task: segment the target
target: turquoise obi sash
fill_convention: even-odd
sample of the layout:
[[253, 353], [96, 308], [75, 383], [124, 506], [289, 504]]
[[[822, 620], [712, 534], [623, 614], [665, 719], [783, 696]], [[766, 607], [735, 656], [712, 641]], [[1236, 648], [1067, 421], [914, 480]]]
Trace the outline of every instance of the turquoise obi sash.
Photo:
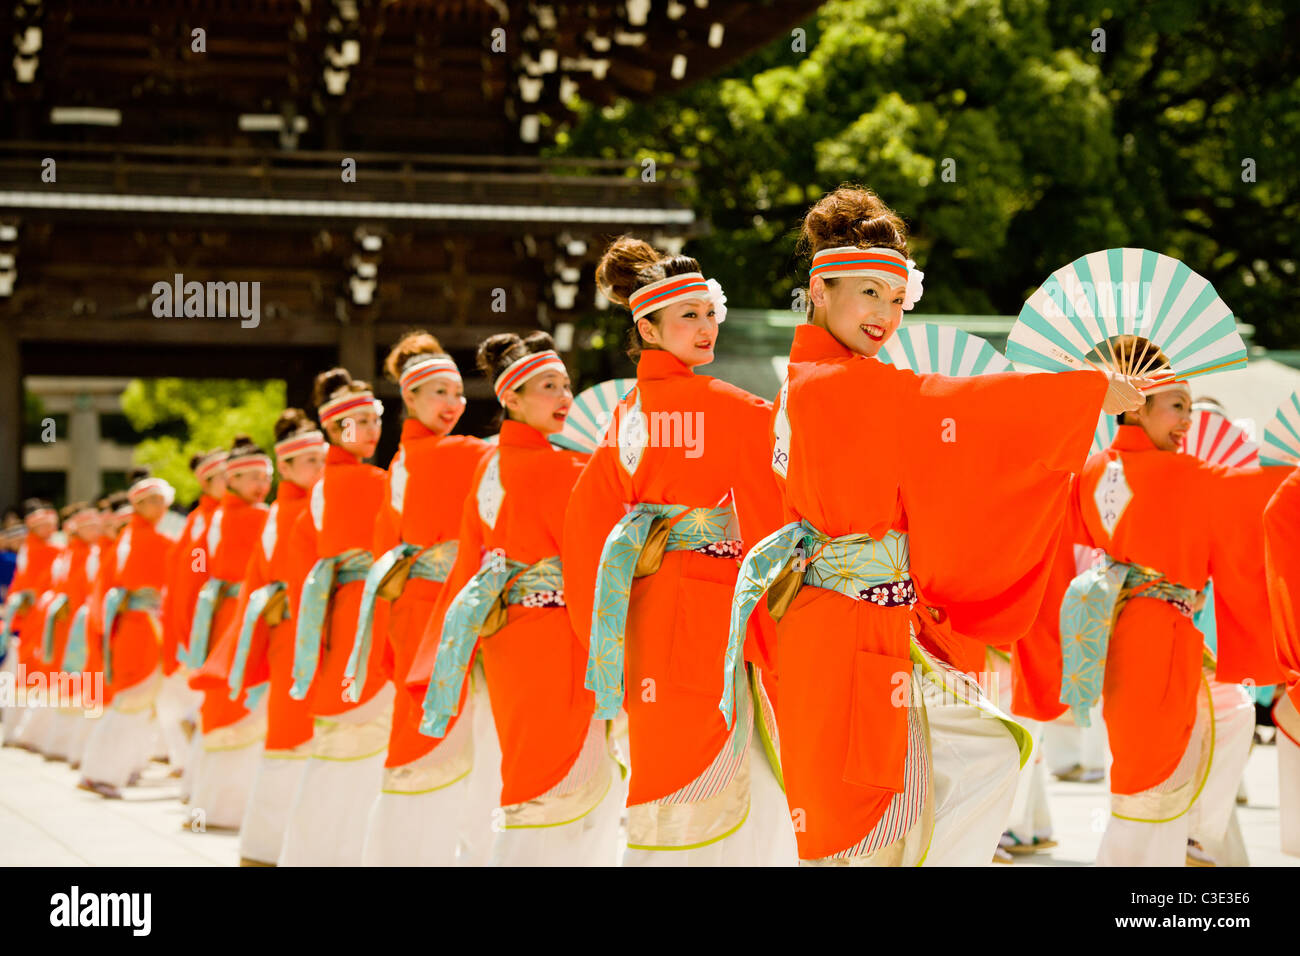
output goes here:
[[6, 653], [9, 641], [13, 633], [12, 625], [15, 617], [34, 603], [35, 593], [31, 590], [25, 590], [12, 593], [6, 598], [2, 615], [3, 621], [0, 625], [0, 658]]
[[192, 668], [196, 669], [202, 666], [207, 659], [212, 621], [217, 607], [221, 600], [238, 596], [241, 586], [239, 582], [226, 582], [216, 578], [209, 578], [202, 586], [197, 597], [187, 649], [181, 649], [177, 655], [178, 659]]
[[1089, 712], [1100, 698], [1103, 686], [1107, 647], [1118, 613], [1131, 597], [1148, 597], [1167, 601], [1190, 616], [1190, 609], [1197, 596], [1197, 591], [1169, 582], [1159, 571], [1117, 561], [1107, 555], [1102, 562], [1088, 569], [1073, 579], [1062, 602], [1059, 619], [1063, 662], [1060, 701], [1070, 706], [1076, 726], [1090, 727]]
[[68, 672], [79, 672], [84, 670], [88, 654], [87, 626], [90, 607], [88, 599], [77, 610], [70, 625], [68, 639], [66, 643], [62, 669]]
[[42, 629], [42, 659], [48, 663], [52, 663], [54, 652], [54, 626], [57, 615], [67, 606], [68, 598], [65, 593], [57, 593], [47, 607]]
[[102, 641], [105, 681], [111, 684], [113, 679], [112, 672], [111, 638], [117, 616], [124, 611], [134, 611], [157, 612], [161, 606], [161, 598], [159, 592], [152, 588], [142, 588], [131, 592], [122, 587], [113, 587], [104, 596], [104, 625]]
[[732, 607], [727, 650], [724, 665], [724, 691], [719, 706], [730, 728], [736, 703], [735, 686], [744, 679], [742, 648], [749, 617], [760, 599], [793, 561], [793, 571], [802, 569], [804, 584], [837, 591], [850, 597], [884, 606], [899, 606], [915, 603], [915, 593], [908, 576], [910, 569], [909, 535], [892, 530], [878, 540], [864, 534], [828, 537], [804, 520], [786, 525], [758, 543], [745, 558], [738, 577]]
[[389, 551], [376, 561], [367, 574], [360, 604], [356, 635], [345, 673], [346, 683], [343, 694], [345, 700], [357, 702], [365, 682], [372, 637], [374, 608], [378, 590], [383, 580], [398, 562], [413, 555], [417, 555], [409, 571], [409, 578], [440, 582], [445, 581], [454, 564], [458, 549], [458, 540], [447, 540], [424, 549], [404, 542]]
[[667, 519], [670, 523], [665, 551], [688, 551], [740, 538], [735, 513], [730, 503], [710, 508], [693, 508], [683, 505], [637, 503], [609, 532], [602, 551], [594, 595], [589, 654], [584, 686], [595, 693], [595, 718], [614, 719], [622, 706], [625, 694], [624, 675], [624, 647], [626, 620], [631, 589], [637, 565], [656, 519]]
[[557, 556], [548, 557], [530, 566], [508, 558], [498, 552], [486, 552], [479, 570], [467, 583], [448, 606], [433, 672], [423, 705], [423, 718], [418, 730], [425, 736], [444, 737], [451, 717], [458, 713], [461, 691], [471, 656], [487, 617], [505, 592], [505, 604], [521, 604], [529, 594], [563, 590], [561, 559]]
[[338, 555], [320, 559], [314, 565], [304, 581], [296, 625], [293, 670], [294, 681], [289, 694], [295, 700], [305, 699], [315, 676], [320, 657], [323, 625], [333, 587], [364, 579], [373, 562], [371, 553], [363, 549], [350, 549]]
[[[250, 595], [240, 627], [237, 643], [228, 678], [231, 701], [237, 701], [242, 691], [248, 655], [251, 649], [251, 643], [257, 622], [261, 617], [271, 599], [286, 588], [284, 582], [276, 581], [256, 589]], [[255, 706], [247, 702], [253, 697], [254, 688], [249, 688], [246, 704], [250, 710]]]

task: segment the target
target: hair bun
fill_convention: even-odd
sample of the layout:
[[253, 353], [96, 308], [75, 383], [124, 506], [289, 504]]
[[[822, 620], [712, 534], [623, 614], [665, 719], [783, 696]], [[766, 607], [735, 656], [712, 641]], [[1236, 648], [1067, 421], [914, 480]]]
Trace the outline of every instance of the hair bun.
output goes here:
[[331, 398], [337, 392], [348, 387], [352, 381], [352, 377], [346, 368], [336, 367], [320, 373], [316, 376], [313, 387], [312, 398], [313, 404], [318, 408]]
[[799, 239], [799, 251], [810, 256], [824, 249], [845, 246], [876, 246], [893, 249], [905, 255], [909, 254], [907, 243], [908, 235], [906, 225], [873, 191], [860, 186], [843, 185], [825, 196], [810, 208], [803, 221]]
[[383, 366], [385, 375], [393, 382], [399, 382], [401, 374], [412, 361], [427, 355], [447, 355], [446, 351], [435, 336], [425, 330], [417, 330], [406, 333], [392, 348], [385, 359]]
[[315, 427], [313, 422], [303, 410], [298, 408], [287, 408], [281, 412], [276, 421], [273, 429], [275, 442], [279, 442], [299, 431], [309, 431]]
[[626, 306], [632, 292], [646, 280], [639, 273], [655, 266], [664, 257], [647, 242], [625, 235], [614, 240], [601, 258], [596, 271], [596, 282], [601, 291], [610, 301]]

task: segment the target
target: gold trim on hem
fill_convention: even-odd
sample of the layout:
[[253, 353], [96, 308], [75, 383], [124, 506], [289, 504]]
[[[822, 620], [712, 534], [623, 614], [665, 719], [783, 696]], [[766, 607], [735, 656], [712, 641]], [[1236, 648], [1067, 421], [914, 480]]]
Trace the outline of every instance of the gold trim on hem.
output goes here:
[[391, 702], [374, 717], [361, 723], [355, 723], [320, 717], [315, 718], [310, 757], [314, 759], [346, 762], [367, 759], [387, 751], [392, 711]]
[[[663, 851], [700, 848], [719, 841], [736, 832], [747, 818], [750, 807], [750, 751], [747, 747], [733, 779], [723, 791], [703, 800], [681, 803], [643, 803], [627, 807], [627, 845], [629, 849]], [[730, 738], [723, 746], [733, 746]]]
[[501, 808], [505, 821], [501, 827], [506, 830], [554, 827], [573, 823], [587, 816], [600, 805], [612, 787], [612, 768], [609, 761], [602, 761], [601, 770], [596, 773], [576, 791], [562, 796], [540, 798]]
[[203, 751], [209, 753], [241, 750], [259, 743], [265, 739], [267, 726], [265, 712], [259, 715], [248, 715], [233, 724], [202, 734]]

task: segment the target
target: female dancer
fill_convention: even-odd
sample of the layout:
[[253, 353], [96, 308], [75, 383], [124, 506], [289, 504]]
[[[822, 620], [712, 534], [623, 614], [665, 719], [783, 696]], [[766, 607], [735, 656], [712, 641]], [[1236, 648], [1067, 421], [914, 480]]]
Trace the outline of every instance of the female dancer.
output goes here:
[[593, 718], [593, 695], [582, 686], [587, 656], [565, 613], [560, 559], [564, 509], [584, 462], [582, 456], [553, 447], [546, 437], [561, 430], [572, 401], [567, 372], [548, 335], [539, 331], [523, 339], [511, 334], [492, 335], [479, 347], [478, 364], [491, 381], [507, 416], [500, 430], [499, 445], [476, 469], [472, 494], [465, 502], [455, 565], [429, 624], [429, 633], [442, 635], [434, 666], [426, 670], [418, 659], [411, 673], [431, 672], [421, 731], [436, 737], [446, 736], [468, 693], [466, 674], [480, 645], [502, 754], [500, 804], [491, 862], [496, 865], [585, 865], [614, 863], [621, 792], [614, 784], [618, 774], [606, 748], [606, 721]]
[[291, 408], [281, 413], [275, 425], [275, 454], [281, 481], [241, 587], [234, 620], [238, 625], [226, 633], [233, 647], [221, 657], [228, 658], [224, 688], [230, 700], [240, 700], [247, 687], [250, 697], [260, 686], [267, 697], [267, 722], [265, 743], [240, 827], [241, 865], [275, 865], [280, 853], [290, 809], [309, 754], [314, 721], [306, 702], [290, 698], [296, 613], [289, 603], [289, 543], [293, 526], [307, 506], [308, 496], [324, 468], [327, 447], [324, 436], [301, 409]]
[[[798, 520], [754, 547], [741, 571], [733, 613], [723, 706], [730, 719], [744, 621], [765, 590], [778, 621], [781, 765], [803, 862], [987, 864], [999, 840], [1028, 742], [1022, 730], [983, 699], [974, 683], [946, 666], [952, 633], [999, 645], [1025, 631], [1038, 607], [1046, 548], [1054, 538], [1070, 472], [1082, 466], [1101, 405], [1118, 412], [1140, 400], [1135, 388], [1094, 371], [1039, 376], [1008, 373], [963, 380], [915, 373], [872, 360], [920, 294], [920, 276], [908, 258], [905, 225], [872, 192], [845, 186], [822, 198], [805, 217], [800, 241], [812, 253], [809, 322], [797, 329], [774, 421], [773, 469], [784, 482], [785, 502]], [[1046, 420], [1009, 433], [1003, 421], [1012, 407]], [[921, 700], [920, 675], [949, 700], [927, 709]]]
[[[565, 591], [574, 630], [591, 636], [587, 687], [596, 692], [597, 717], [612, 718], [626, 705], [632, 762], [628, 803], [628, 847], [624, 862], [629, 865], [795, 865], [795, 835], [777, 776], [768, 762], [777, 736], [763, 727], [753, 735], [749, 720], [729, 730], [717, 709], [734, 583], [745, 545], [755, 543], [782, 525], [780, 491], [768, 467], [770, 403], [695, 370], [711, 362], [725, 307], [718, 284], [706, 282], [695, 259], [661, 254], [644, 242], [624, 236], [609, 246], [597, 270], [597, 282], [609, 300], [628, 306], [634, 318], [632, 357], [637, 360], [637, 387], [616, 407], [606, 440], [591, 458], [569, 501], [564, 536]], [[762, 611], [752, 618], [744, 657], [755, 665], [752, 685], [756, 709], [771, 722], [773, 622]]]
[[259, 700], [230, 698], [226, 681], [238, 629], [238, 611], [242, 582], [269, 515], [264, 501], [271, 487], [271, 459], [246, 435], [237, 435], [225, 461], [226, 492], [210, 524], [206, 540], [211, 575], [201, 587], [193, 615], [186, 661], [196, 669], [189, 686], [204, 694], [200, 712], [203, 753], [193, 785], [191, 805], [204, 810], [207, 827], [236, 829], [240, 826], [260, 754], [266, 726], [265, 711]]
[[[389, 674], [380, 655], [386, 642], [374, 641], [366, 665], [366, 679], [354, 699], [344, 697], [344, 672], [351, 651], [365, 576], [373, 562], [374, 529], [383, 503], [385, 472], [363, 461], [373, 455], [380, 437], [382, 408], [368, 383], [353, 379], [345, 369], [335, 368], [316, 376], [313, 397], [329, 445], [322, 477], [312, 488], [308, 508], [296, 519], [290, 544], [290, 600], [297, 613], [291, 698], [306, 701], [315, 721], [310, 757], [296, 792], [279, 861], [281, 865], [360, 865], [368, 811], [380, 786], [393, 700]], [[382, 635], [387, 626], [387, 607], [376, 607], [375, 626]]]
[[[52, 648], [47, 648], [47, 621], [53, 623], [50, 613], [66, 574], [69, 555], [67, 548], [57, 543], [54, 532], [59, 528], [59, 515], [41, 500], [39, 510], [33, 511], [29, 501], [27, 511], [38, 529], [50, 528], [48, 535], [25, 554], [35, 559], [28, 562], [20, 549], [20, 561], [14, 575], [20, 586], [13, 588], [20, 601], [29, 594], [23, 614], [17, 656], [22, 663], [28, 682], [24, 712], [11, 741], [18, 746], [39, 753], [46, 753], [44, 747], [54, 724], [55, 711], [52, 697], [57, 688], [57, 677], [49, 659]], [[28, 532], [29, 543], [34, 533]]]
[[114, 798], [151, 759], [155, 735], [151, 712], [162, 681], [161, 662], [162, 629], [160, 619], [161, 593], [167, 570], [166, 559], [173, 543], [157, 531], [156, 526], [169, 507], [174, 493], [169, 483], [144, 473], [137, 476], [128, 493], [134, 514], [117, 539], [106, 583], [102, 623], [102, 641], [105, 678], [112, 705], [97, 722], [87, 743], [81, 767], [82, 787]]
[[[52, 568], [51, 586], [54, 596], [46, 610], [40, 631], [43, 658], [51, 676], [48, 685], [50, 696], [51, 718], [43, 740], [38, 745], [47, 758], [68, 760], [70, 753], [82, 749], [87, 723], [83, 718], [83, 706], [94, 707], [93, 695], [82, 696], [84, 686], [80, 668], [74, 669], [78, 676], [73, 680], [65, 655], [74, 619], [85, 614], [83, 609], [89, 597], [98, 566], [96, 546], [101, 530], [100, 513], [88, 502], [76, 502], [61, 510], [62, 525], [67, 538], [67, 545]], [[67, 697], [57, 696], [64, 688], [69, 692]]]
[[201, 489], [198, 501], [190, 512], [168, 559], [168, 575], [163, 601], [162, 616], [164, 637], [163, 658], [164, 680], [157, 704], [158, 721], [174, 774], [183, 773], [182, 798], [188, 798], [203, 750], [197, 728], [201, 695], [189, 686], [191, 668], [184, 663], [199, 589], [209, 577], [207, 534], [214, 515], [226, 491], [225, 470], [226, 449], [218, 448], [192, 456], [189, 465]]
[[[40, 598], [49, 588], [53, 563], [60, 551], [52, 536], [58, 528], [58, 515], [48, 503], [40, 499], [28, 499], [24, 504], [24, 521], [27, 532], [18, 552], [16, 569], [5, 602], [0, 628], [0, 657], [4, 658], [6, 671], [16, 676], [21, 672], [32, 672], [36, 668], [34, 656], [39, 640], [33, 633], [21, 634], [16, 648], [10, 645], [10, 639], [21, 632]], [[17, 738], [22, 738], [21, 728], [31, 720], [31, 708], [24, 707], [6, 708], [5, 724], [6, 743], [31, 747]]]
[[[1273, 683], [1281, 677], [1271, 639], [1260, 515], [1281, 479], [1280, 469], [1235, 469], [1211, 465], [1177, 450], [1190, 421], [1191, 397], [1186, 382], [1170, 382], [1150, 391], [1144, 405], [1125, 414], [1109, 448], [1091, 457], [1080, 473], [1077, 496], [1087, 544], [1105, 550], [1105, 560], [1072, 580], [1060, 608], [1063, 666], [1061, 697], [1080, 719], [1100, 696], [1111, 752], [1112, 813], [1097, 856], [1099, 865], [1181, 865], [1204, 854], [1189, 851], [1188, 811], [1203, 794], [1213, 759], [1229, 760], [1208, 725], [1213, 721], [1209, 686], [1203, 674], [1203, 636], [1193, 622], [1209, 577], [1213, 576], [1218, 663], [1211, 675], [1224, 683]], [[1237, 782], [1230, 770], [1227, 780], [1213, 786], [1204, 824], [1212, 840], [1227, 823]]]
[[[422, 700], [405, 687], [404, 680], [456, 555], [460, 519], [476, 467], [491, 446], [476, 437], [449, 435], [465, 410], [463, 381], [454, 361], [428, 332], [410, 332], [392, 347], [385, 361], [385, 373], [400, 386], [406, 412], [399, 449], [389, 467], [386, 497], [376, 529], [374, 554], [381, 555], [367, 577], [353, 651], [357, 663], [368, 658], [374, 601], [386, 578], [390, 581], [388, 641], [397, 688], [382, 789], [371, 809], [364, 856], [366, 865], [454, 865], [457, 857], [457, 839], [467, 822], [471, 767], [496, 755], [476, 752], [471, 718], [463, 714], [440, 740], [419, 733]], [[466, 856], [474, 839], [485, 848], [490, 839], [490, 815], [483, 813], [478, 833], [465, 834]]]

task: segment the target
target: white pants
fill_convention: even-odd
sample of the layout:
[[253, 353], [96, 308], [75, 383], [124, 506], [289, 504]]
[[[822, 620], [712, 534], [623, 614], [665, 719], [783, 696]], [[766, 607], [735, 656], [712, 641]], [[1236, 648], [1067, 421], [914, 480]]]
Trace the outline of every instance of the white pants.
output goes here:
[[1041, 744], [1045, 724], [1024, 718], [1016, 719], [1034, 735], [1034, 749], [1029, 761], [1019, 774], [1009, 820], [1005, 829], [1022, 844], [1032, 844], [1035, 838], [1046, 839], [1052, 835], [1052, 821], [1046, 786], [1046, 759]]
[[78, 768], [82, 762], [90, 735], [97, 719], [78, 711], [73, 714], [60, 714], [61, 721], [67, 728], [63, 740], [65, 757], [71, 767]]
[[57, 710], [43, 700], [39, 706], [30, 705], [24, 708], [23, 715], [14, 735], [14, 742], [21, 746], [33, 749], [43, 754], [47, 753], [46, 748]]
[[431, 751], [401, 767], [384, 769], [384, 785], [370, 809], [363, 856], [364, 866], [454, 866], [470, 796], [470, 777], [479, 757], [475, 750], [474, 731], [477, 702], [472, 693], [467, 699], [465, 709], [447, 736]]
[[487, 687], [480, 668], [475, 667], [472, 697], [474, 745], [474, 763], [469, 777], [467, 798], [462, 806], [457, 862], [460, 866], [486, 866], [489, 862], [497, 826], [496, 812], [499, 805], [502, 787], [500, 768], [502, 758]]
[[187, 668], [181, 667], [164, 679], [155, 706], [159, 726], [169, 763], [173, 771], [186, 769], [187, 763], [194, 751], [182, 725], [186, 720], [195, 727], [195, 736], [198, 732], [198, 713], [204, 694], [189, 687], [188, 682], [191, 671]]
[[1254, 699], [1244, 687], [1238, 684], [1226, 684], [1210, 680], [1214, 712], [1215, 739], [1213, 759], [1204, 788], [1188, 815], [1189, 836], [1199, 841], [1219, 866], [1249, 866], [1244, 846], [1229, 838], [1235, 816], [1236, 798], [1252, 746], [1255, 723]]
[[160, 672], [156, 672], [132, 688], [117, 693], [111, 706], [96, 720], [87, 743], [80, 770], [83, 777], [91, 782], [105, 784], [118, 788], [126, 787], [132, 775], [145, 769], [151, 761], [155, 730], [152, 714], [152, 701], [157, 692], [157, 682]]
[[[312, 750], [295, 795], [279, 860], [280, 866], [361, 866], [369, 809], [381, 787], [394, 694], [393, 684], [389, 683], [370, 700], [349, 711], [317, 720]], [[373, 742], [379, 748], [369, 752], [370, 742], [359, 748], [365, 752], [357, 755], [337, 756], [329, 752], [337, 743], [347, 747], [354, 738]], [[326, 724], [335, 726], [335, 730], [322, 730]]]
[[609, 773], [610, 785], [601, 801], [583, 817], [568, 823], [550, 826], [519, 828], [498, 827], [493, 842], [489, 866], [616, 866], [619, 824], [626, 795], [626, 787], [617, 765], [612, 758], [606, 758], [604, 772]]
[[240, 858], [273, 865], [279, 859], [290, 811], [308, 761], [307, 746], [303, 746], [301, 753], [293, 751], [269, 751], [261, 754], [243, 815], [240, 831]]
[[[205, 826], [220, 829], [239, 829], [261, 758], [265, 733], [265, 703], [263, 699], [257, 711], [247, 714], [233, 725], [204, 735], [204, 754], [194, 781], [190, 799], [191, 811], [202, 811]], [[234, 738], [235, 744], [226, 743]]]
[[190, 802], [196, 779], [200, 774], [205, 753], [202, 742], [202, 735], [196, 729], [187, 745], [188, 753], [183, 763], [183, 769], [180, 788], [180, 797], [183, 802]]
[[625, 849], [623, 859], [623, 866], [655, 867], [774, 866], [797, 866], [798, 852], [792, 821], [784, 792], [772, 770], [759, 733], [756, 727], [751, 738], [749, 755], [750, 779], [750, 806], [748, 815], [740, 828], [722, 839], [702, 847], [678, 850]]
[[925, 709], [930, 731], [934, 776], [934, 829], [924, 866], [985, 866], [991, 861], [1011, 811], [1020, 772], [1019, 747], [1005, 724], [968, 703], [945, 703]]
[[1300, 856], [1300, 747], [1283, 733], [1279, 731], [1276, 735], [1276, 745], [1278, 761], [1279, 795], [1279, 816], [1282, 853], [1293, 856]]
[[11, 639], [6, 657], [0, 668], [0, 680], [9, 685], [12, 689], [15, 701], [14, 705], [0, 708], [0, 730], [3, 734], [4, 745], [15, 745], [14, 736], [21, 721], [25, 708], [17, 702], [22, 699], [24, 689], [17, 686], [18, 643], [17, 639]]
[[1090, 711], [1090, 727], [1082, 728], [1060, 719], [1044, 724], [1042, 742], [1048, 772], [1055, 774], [1065, 772], [1077, 764], [1088, 770], [1105, 770], [1109, 764], [1108, 742], [1100, 703]]

